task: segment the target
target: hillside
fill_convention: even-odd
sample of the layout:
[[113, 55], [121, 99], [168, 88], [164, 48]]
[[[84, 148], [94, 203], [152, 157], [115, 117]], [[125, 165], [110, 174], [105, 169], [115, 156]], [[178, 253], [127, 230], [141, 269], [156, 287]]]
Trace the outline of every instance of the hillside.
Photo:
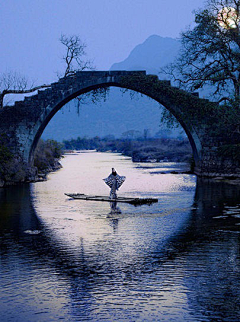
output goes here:
[[[178, 40], [171, 38], [164, 38], [157, 35], [152, 35], [143, 42], [134, 48], [129, 55], [124, 61], [117, 63], [113, 64], [110, 70], [146, 70], [150, 74], [155, 74], [159, 75], [159, 69], [164, 66], [172, 62], [178, 53], [180, 47], [180, 43]], [[161, 79], [167, 77], [164, 75], [160, 75]]]
[[[137, 94], [131, 99], [129, 92], [123, 94], [121, 90], [117, 88], [111, 88], [109, 95], [106, 102], [102, 101], [97, 104], [92, 104], [89, 100], [88, 104], [81, 105], [78, 115], [74, 100], [69, 103], [53, 117], [43, 134], [44, 139], [50, 138], [60, 141], [73, 138], [86, 136], [90, 137], [112, 135], [119, 138], [125, 131], [133, 130], [143, 132], [146, 128], [153, 137], [160, 130], [164, 134], [166, 127], [160, 122], [161, 118], [161, 109], [159, 104], [151, 99]], [[139, 69], [147, 70], [148, 73], [158, 73], [159, 68], [162, 67], [173, 60], [179, 49], [179, 42], [171, 38], [163, 38], [154, 34], [148, 38], [145, 42], [135, 47], [127, 58], [122, 62], [114, 64], [110, 69], [128, 70]], [[169, 136], [176, 137], [180, 135], [180, 130], [174, 130]]]

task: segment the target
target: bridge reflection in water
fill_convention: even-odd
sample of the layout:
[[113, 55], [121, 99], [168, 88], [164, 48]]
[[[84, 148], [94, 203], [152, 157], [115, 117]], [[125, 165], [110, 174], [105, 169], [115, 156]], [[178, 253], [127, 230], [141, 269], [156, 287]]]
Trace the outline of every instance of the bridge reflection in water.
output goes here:
[[[1, 248], [0, 310], [3, 321], [56, 321], [60, 319], [71, 321], [142, 320], [149, 321], [156, 320], [167, 321], [171, 319], [177, 321], [238, 321], [240, 316], [240, 256], [239, 252], [240, 236], [240, 203], [240, 186], [198, 180], [194, 200], [188, 218], [179, 230], [169, 233], [167, 240], [163, 243], [160, 226], [158, 234], [149, 232], [149, 243], [155, 246], [139, 250], [137, 256], [126, 260], [126, 265], [120, 255], [114, 264], [105, 247], [106, 241], [100, 240], [98, 244], [85, 247], [83, 238], [79, 238], [78, 248], [72, 249], [56, 236], [47, 225], [40, 221], [33, 203], [30, 185], [0, 189], [0, 234]], [[113, 237], [123, 219], [119, 218], [103, 218], [113, 228]], [[121, 246], [112, 239], [111, 254], [121, 252]]]

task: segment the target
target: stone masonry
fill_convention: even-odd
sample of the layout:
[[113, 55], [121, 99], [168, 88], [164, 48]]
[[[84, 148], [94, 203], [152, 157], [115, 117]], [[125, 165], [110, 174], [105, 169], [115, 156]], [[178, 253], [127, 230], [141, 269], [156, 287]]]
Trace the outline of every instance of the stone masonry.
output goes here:
[[154, 75], [146, 75], [146, 71], [86, 71], [82, 72], [77, 72], [70, 76], [61, 79], [57, 82], [50, 85], [47, 89], [38, 91], [36, 95], [28, 97], [12, 106], [7, 106], [0, 110], [0, 134], [3, 133], [7, 134], [12, 152], [22, 157], [23, 162], [31, 166], [33, 160], [34, 152], [40, 137], [48, 123], [58, 110], [68, 102], [77, 96], [95, 89], [112, 86], [130, 89], [146, 95], [154, 99], [167, 108], [176, 118], [180, 123], [187, 135], [191, 144], [195, 161], [195, 173], [199, 176], [204, 176], [213, 177], [217, 176], [228, 177], [240, 177], [240, 168], [239, 161], [228, 159], [223, 159], [216, 149], [222, 144], [220, 139], [212, 137], [206, 132], [206, 124], [208, 116], [199, 116], [196, 124], [196, 115], [192, 112], [196, 106], [207, 104], [217, 104], [198, 98], [196, 95], [185, 92], [172, 86], [169, 81], [161, 81]]

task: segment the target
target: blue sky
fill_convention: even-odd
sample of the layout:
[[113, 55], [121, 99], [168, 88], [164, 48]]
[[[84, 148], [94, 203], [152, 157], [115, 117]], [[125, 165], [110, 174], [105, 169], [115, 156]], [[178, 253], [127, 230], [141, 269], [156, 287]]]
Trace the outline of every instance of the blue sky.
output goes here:
[[88, 57], [93, 60], [97, 70], [108, 70], [113, 63], [121, 61], [127, 57], [132, 49], [151, 35], [155, 34], [165, 37], [179, 37], [180, 32], [193, 22], [194, 17], [193, 10], [204, 6], [204, 0], [72, 0], [1, 0], [0, 5], [0, 41], [1, 45], [0, 58], [0, 73], [11, 70], [17, 71], [25, 75], [39, 83], [55, 81], [58, 72], [64, 69], [61, 60], [63, 53], [63, 48], [58, 39], [62, 33], [69, 35], [76, 34], [80, 36], [82, 40], [86, 42]]

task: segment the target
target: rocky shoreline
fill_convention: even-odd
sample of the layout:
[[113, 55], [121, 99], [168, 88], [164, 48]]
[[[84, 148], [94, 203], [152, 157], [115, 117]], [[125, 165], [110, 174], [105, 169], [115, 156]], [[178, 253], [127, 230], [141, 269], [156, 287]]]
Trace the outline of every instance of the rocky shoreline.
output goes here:
[[63, 156], [63, 152], [61, 144], [53, 140], [48, 140], [46, 141], [40, 140], [35, 152], [34, 160], [34, 164], [30, 166], [24, 163], [20, 156], [13, 154], [7, 144], [7, 142], [3, 142], [1, 139], [0, 144], [0, 187], [2, 187], [32, 182], [43, 181], [47, 180], [47, 174], [51, 172], [56, 171], [62, 167], [61, 163], [59, 161]]
[[40, 172], [42, 173], [37, 173], [37, 176], [34, 181], [30, 181], [33, 182], [37, 182], [46, 181], [47, 179], [47, 175], [52, 172], [54, 172], [62, 168], [62, 166], [60, 162], [58, 161], [60, 160], [56, 160], [54, 165], [53, 166], [48, 168], [44, 171]]
[[47, 176], [50, 172], [54, 172], [62, 168], [62, 166], [58, 159], [57, 161], [56, 159], [54, 166], [47, 168], [45, 171], [39, 172], [38, 173], [38, 169], [36, 167], [32, 167], [31, 169], [28, 168], [25, 175], [19, 180], [17, 181], [16, 179], [10, 180], [6, 180], [0, 179], [0, 188], [6, 187], [9, 186], [22, 184], [26, 183], [37, 182], [45, 181], [47, 180]]

